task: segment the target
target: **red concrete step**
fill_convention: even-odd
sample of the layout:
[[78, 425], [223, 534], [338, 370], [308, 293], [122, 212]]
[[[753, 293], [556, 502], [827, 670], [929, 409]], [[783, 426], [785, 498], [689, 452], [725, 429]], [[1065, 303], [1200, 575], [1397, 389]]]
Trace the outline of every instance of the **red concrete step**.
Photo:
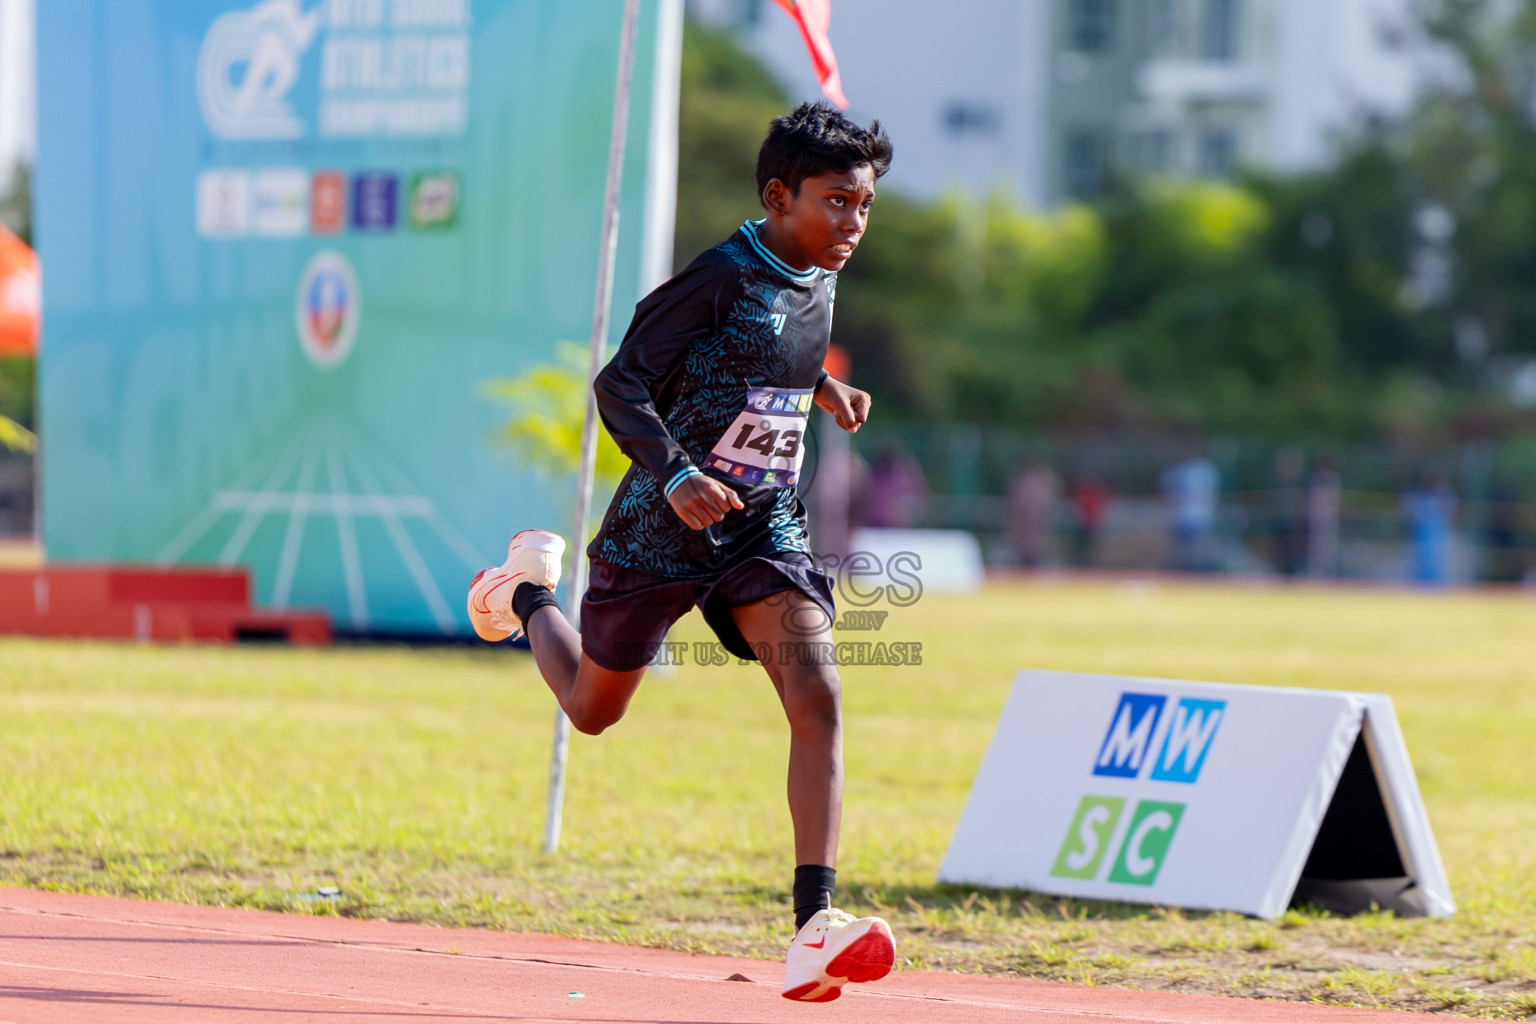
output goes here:
[[250, 607], [251, 582], [246, 568], [206, 568], [70, 565], [0, 571], [0, 632], [45, 636], [98, 637], [162, 641], [232, 642], [239, 639], [268, 638], [309, 645], [329, 643], [331, 636], [330, 616], [319, 610], [270, 611]]
[[178, 603], [216, 602], [249, 605], [251, 598], [250, 576], [246, 568], [214, 568], [148, 567], [81, 564], [0, 571], [0, 615], [11, 609], [30, 606], [42, 614], [53, 604]]

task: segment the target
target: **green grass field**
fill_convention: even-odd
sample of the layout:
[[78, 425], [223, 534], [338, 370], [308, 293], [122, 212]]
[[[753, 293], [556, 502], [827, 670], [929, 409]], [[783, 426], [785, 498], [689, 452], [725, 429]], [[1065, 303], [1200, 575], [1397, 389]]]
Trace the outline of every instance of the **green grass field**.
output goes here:
[[[995, 585], [979, 598], [925, 597], [915, 608], [894, 610], [878, 637], [924, 643], [922, 667], [845, 669], [848, 777], [840, 904], [892, 918], [901, 954], [915, 967], [1509, 1017], [1536, 1017], [1536, 601], [1523, 597], [1089, 583]], [[526, 655], [495, 649], [160, 648], [0, 639], [0, 883], [171, 900], [553, 932], [679, 948], [779, 957], [791, 934], [787, 890], [793, 853], [783, 792], [788, 730], [760, 668], [687, 666], [646, 681], [626, 721], [601, 738], [575, 737], [563, 853], [540, 853], [552, 703]], [[1027, 666], [1252, 683], [1377, 690], [1394, 696], [1461, 911], [1439, 922], [1292, 910], [1280, 923], [934, 885], [936, 871], [1016, 670]], [[696, 614], [681, 624], [678, 639], [706, 637]], [[327, 883], [344, 890], [334, 902], [311, 895]]]

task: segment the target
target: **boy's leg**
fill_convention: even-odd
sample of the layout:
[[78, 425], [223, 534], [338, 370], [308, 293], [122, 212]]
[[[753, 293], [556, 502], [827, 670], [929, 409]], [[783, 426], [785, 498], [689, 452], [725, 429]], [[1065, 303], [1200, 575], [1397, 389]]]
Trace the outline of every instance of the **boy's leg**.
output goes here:
[[[669, 580], [593, 559], [592, 575], [582, 602], [582, 617], [587, 636], [586, 649], [621, 669], [605, 668], [585, 653], [582, 636], [563, 618], [554, 593], [565, 543], [559, 536], [542, 530], [523, 530], [512, 538], [504, 565], [480, 572], [471, 584], [467, 605], [472, 625], [481, 637], [492, 642], [518, 631], [526, 634], [543, 677], [577, 730], [596, 735], [622, 719], [657, 642], [664, 639], [668, 627], [692, 605], [696, 584]], [[594, 635], [606, 641], [593, 646]]]
[[[894, 967], [894, 944], [888, 923], [876, 917], [855, 919], [829, 906], [839, 834], [843, 781], [840, 685], [833, 658], [831, 623], [816, 601], [795, 589], [731, 609], [737, 628], [751, 645], [771, 645], [763, 664], [781, 698], [792, 730], [788, 796], [794, 828], [797, 863], [795, 877], [796, 935], [787, 954], [783, 996], [791, 1000], [821, 1002], [837, 999], [845, 983], [876, 981]], [[803, 626], [820, 621], [820, 628], [812, 631]]]
[[542, 676], [576, 729], [586, 734], [597, 735], [622, 718], [645, 672], [644, 667], [623, 672], [602, 668], [581, 652], [581, 636], [555, 605], [534, 608], [522, 625]]
[[[818, 605], [801, 592], [789, 589], [754, 603], [732, 608], [732, 616], [743, 637], [755, 648], [766, 644], [772, 654], [763, 664], [783, 704], [791, 731], [788, 783], [789, 805], [794, 829], [797, 864], [835, 867], [841, 817], [843, 780], [840, 684], [835, 664], [820, 653], [832, 651], [832, 626]], [[816, 622], [819, 616], [825, 626], [809, 635], [798, 623]], [[786, 649], [793, 652], [791, 657], [782, 657]]]

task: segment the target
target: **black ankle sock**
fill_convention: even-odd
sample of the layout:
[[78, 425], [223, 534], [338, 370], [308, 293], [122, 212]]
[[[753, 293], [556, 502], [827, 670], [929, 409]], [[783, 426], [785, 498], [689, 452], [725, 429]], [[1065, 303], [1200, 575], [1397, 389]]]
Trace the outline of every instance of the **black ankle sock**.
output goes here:
[[836, 870], [830, 867], [814, 864], [798, 865], [794, 871], [793, 898], [797, 933], [818, 911], [831, 908], [831, 899], [835, 884]]
[[540, 607], [551, 606], [558, 608], [558, 602], [553, 592], [544, 586], [530, 582], [525, 582], [518, 585], [513, 594], [512, 605], [513, 611], [526, 630], [531, 614]]

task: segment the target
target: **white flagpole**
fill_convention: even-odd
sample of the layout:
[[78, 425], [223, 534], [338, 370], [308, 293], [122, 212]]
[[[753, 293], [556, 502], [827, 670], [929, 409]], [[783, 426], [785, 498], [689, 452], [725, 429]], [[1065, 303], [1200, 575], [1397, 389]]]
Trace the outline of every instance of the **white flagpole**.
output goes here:
[[[580, 607], [587, 580], [587, 562], [584, 551], [594, 480], [597, 434], [597, 413], [592, 384], [603, 363], [603, 353], [608, 332], [617, 251], [620, 197], [626, 143], [638, 16], [639, 0], [625, 0], [607, 173], [602, 235], [594, 308], [586, 407], [581, 446], [572, 551], [572, 570], [567, 589], [565, 614], [574, 627], [580, 629]], [[544, 851], [553, 853], [559, 849], [571, 721], [557, 706], [551, 761]]]

